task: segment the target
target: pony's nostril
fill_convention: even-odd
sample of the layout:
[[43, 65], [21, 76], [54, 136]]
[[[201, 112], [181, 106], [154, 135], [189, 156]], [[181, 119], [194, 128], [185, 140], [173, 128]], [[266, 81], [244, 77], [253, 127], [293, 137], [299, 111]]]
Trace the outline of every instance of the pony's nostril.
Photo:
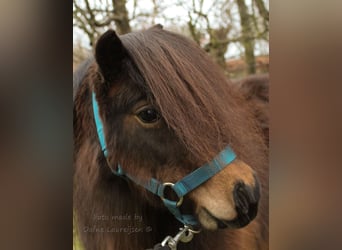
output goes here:
[[239, 185], [236, 190], [236, 196], [235, 200], [236, 202], [236, 206], [240, 208], [240, 209], [243, 214], [247, 214], [248, 212], [250, 200], [250, 198], [248, 194], [246, 189], [245, 189], [244, 185]]
[[256, 213], [255, 209], [257, 206], [259, 198], [259, 188], [257, 184], [255, 188], [253, 188], [243, 183], [238, 183], [234, 188], [234, 193], [233, 193], [235, 204], [235, 205], [237, 212], [240, 216], [255, 217]]

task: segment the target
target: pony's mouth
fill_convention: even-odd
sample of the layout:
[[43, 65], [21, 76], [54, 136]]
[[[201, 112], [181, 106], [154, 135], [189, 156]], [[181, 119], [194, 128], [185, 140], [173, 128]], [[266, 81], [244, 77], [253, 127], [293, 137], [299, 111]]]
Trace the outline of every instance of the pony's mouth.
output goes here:
[[[227, 229], [225, 228], [232, 229], [236, 229], [241, 228], [248, 225], [256, 216], [257, 215], [258, 205], [256, 204], [251, 204], [249, 208], [247, 213], [245, 213], [238, 211], [238, 214], [236, 218], [232, 220], [224, 220], [216, 217], [210, 213], [207, 209], [203, 208], [204, 213], [206, 213], [206, 218], [207, 216], [206, 222], [209, 217], [211, 221], [211, 225], [208, 229]], [[206, 223], [206, 224], [201, 226], [207, 229], [207, 222]], [[215, 226], [213, 225], [216, 224]]]

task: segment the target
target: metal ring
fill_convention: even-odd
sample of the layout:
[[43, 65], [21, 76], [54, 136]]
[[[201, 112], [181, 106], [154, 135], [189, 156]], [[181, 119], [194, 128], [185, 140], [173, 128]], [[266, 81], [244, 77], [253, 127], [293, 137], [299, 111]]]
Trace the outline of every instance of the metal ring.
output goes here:
[[200, 230], [195, 230], [189, 227], [188, 230], [190, 232], [194, 234], [197, 234], [201, 232], [201, 228]]
[[[166, 182], [162, 184], [164, 188], [163, 187], [163, 191], [161, 197], [162, 200], [166, 200], [166, 198], [164, 196], [164, 190], [166, 186], [168, 186], [172, 188], [174, 187], [174, 184], [170, 182]], [[178, 208], [183, 202], [183, 196], [181, 197], [179, 197], [179, 199], [176, 204]]]

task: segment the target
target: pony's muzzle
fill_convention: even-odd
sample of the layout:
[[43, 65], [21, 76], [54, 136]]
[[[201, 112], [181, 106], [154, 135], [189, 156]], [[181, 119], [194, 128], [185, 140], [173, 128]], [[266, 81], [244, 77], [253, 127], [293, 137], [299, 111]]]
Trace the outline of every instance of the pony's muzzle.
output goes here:
[[260, 185], [255, 173], [250, 166], [240, 160], [236, 160], [218, 174], [212, 178], [206, 183], [195, 190], [191, 193], [191, 197], [194, 201], [196, 206], [196, 213], [201, 224], [205, 228], [211, 230], [222, 228], [240, 228], [247, 225], [257, 216], [259, 199], [260, 199]]

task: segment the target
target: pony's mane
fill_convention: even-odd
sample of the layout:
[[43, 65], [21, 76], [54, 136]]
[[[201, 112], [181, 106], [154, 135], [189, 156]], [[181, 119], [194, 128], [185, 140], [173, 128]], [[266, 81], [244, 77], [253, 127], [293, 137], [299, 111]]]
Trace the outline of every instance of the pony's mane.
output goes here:
[[76, 94], [78, 93], [78, 90], [89, 68], [94, 61], [93, 57], [89, 57], [79, 65], [75, 72], [73, 74], [73, 101], [75, 101]]
[[235, 81], [236, 85], [240, 88], [243, 94], [247, 100], [251, 100], [255, 99], [256, 101], [268, 103], [269, 101], [269, 75], [267, 74], [260, 74], [258, 75], [251, 75], [245, 78]]
[[234, 89], [229, 87], [229, 83], [222, 71], [212, 60], [209, 56], [192, 41], [184, 37], [157, 27], [141, 32], [131, 33], [121, 36], [121, 40], [144, 79], [154, 98], [156, 103], [169, 127], [171, 127], [193, 155], [200, 161], [207, 161], [228, 144], [232, 146], [241, 159], [257, 161], [263, 155], [257, 145], [263, 144], [261, 139], [256, 131], [253, 119], [243, 99]]

